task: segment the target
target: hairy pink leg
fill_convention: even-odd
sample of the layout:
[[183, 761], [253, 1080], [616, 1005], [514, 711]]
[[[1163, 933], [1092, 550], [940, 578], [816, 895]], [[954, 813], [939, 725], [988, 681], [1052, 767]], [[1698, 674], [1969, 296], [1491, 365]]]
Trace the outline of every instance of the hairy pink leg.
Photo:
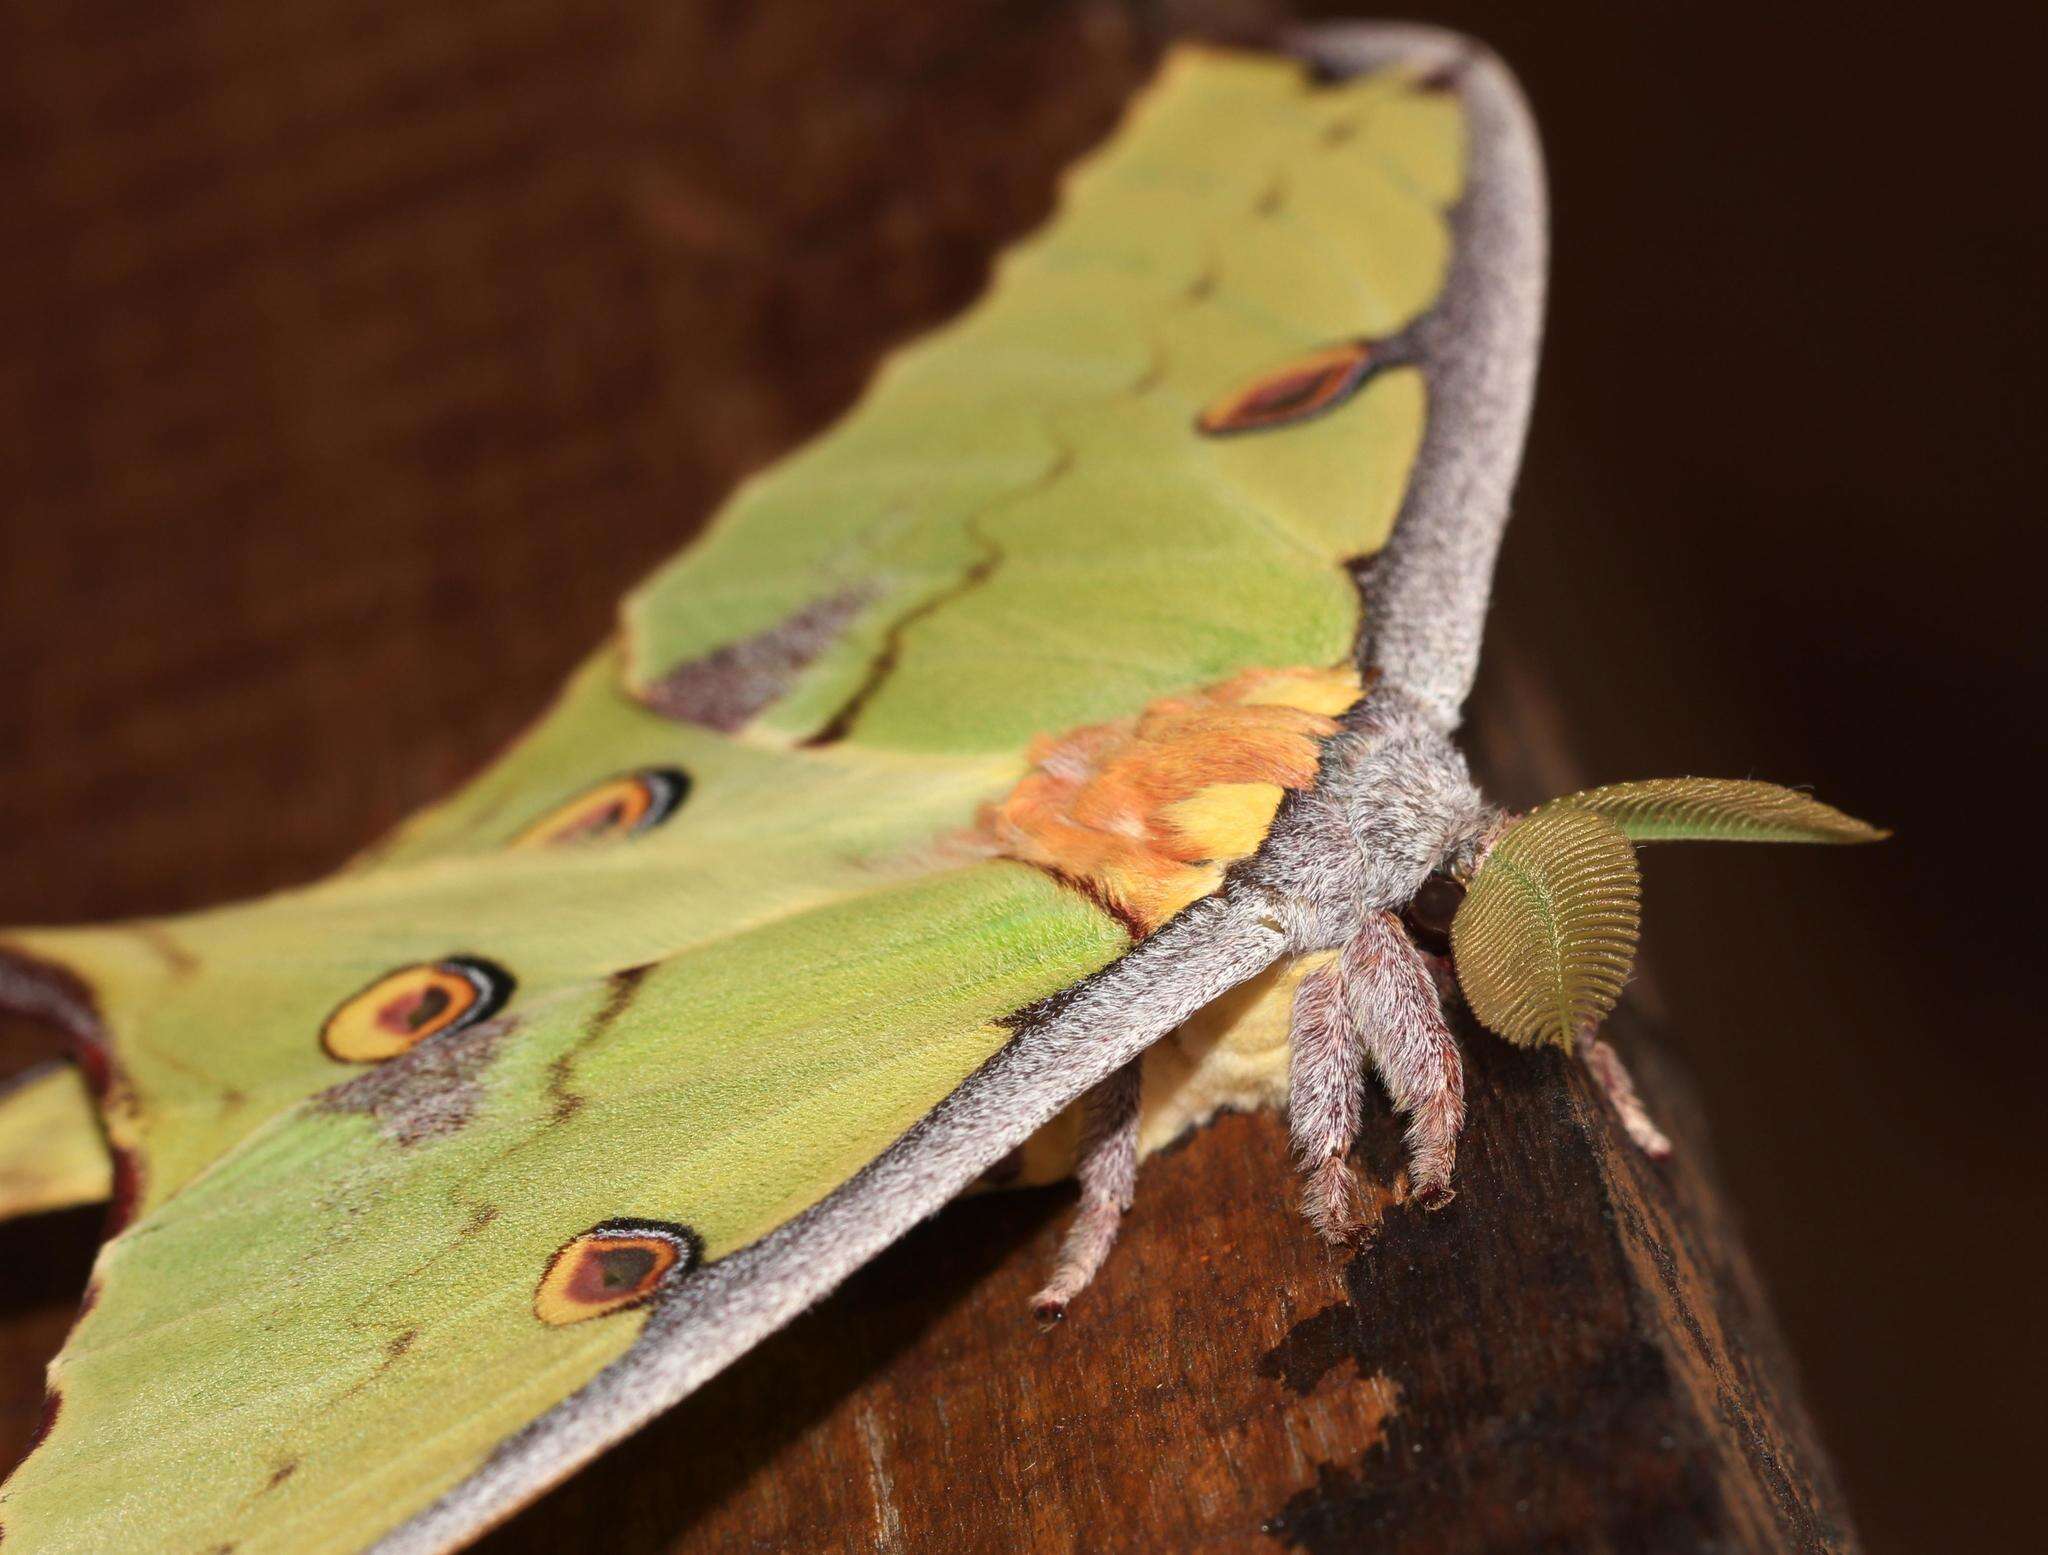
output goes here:
[[1440, 1003], [1447, 1006], [1454, 1000], [1462, 999], [1462, 992], [1457, 981], [1454, 962], [1448, 955], [1440, 956], [1423, 951], [1423, 959], [1438, 994]]
[[1579, 1055], [1602, 1089], [1628, 1136], [1640, 1150], [1652, 1158], [1663, 1159], [1672, 1153], [1672, 1144], [1649, 1116], [1618, 1053], [1603, 1040], [1588, 1033], [1581, 1035], [1578, 1044]]
[[1316, 969], [1303, 979], [1293, 1003], [1290, 1034], [1289, 1106], [1290, 1132], [1304, 1178], [1303, 1213], [1319, 1234], [1334, 1244], [1367, 1238], [1379, 1220], [1379, 1205], [1363, 1193], [1347, 1158], [1359, 1127], [1366, 1049], [1344, 1001], [1339, 966], [1333, 963]]
[[1411, 942], [1395, 914], [1370, 914], [1341, 954], [1343, 996], [1352, 1021], [1365, 1036], [1374, 1063], [1394, 1104], [1406, 1116], [1412, 1197], [1426, 1208], [1439, 1208], [1453, 1198], [1451, 1183], [1458, 1137], [1464, 1121], [1464, 1081], [1461, 1055], [1446, 1021], [1436, 982], [1424, 953]]
[[1135, 1185], [1140, 1093], [1140, 1062], [1134, 1060], [1092, 1089], [1086, 1098], [1077, 1174], [1080, 1186], [1080, 1204], [1064, 1238], [1052, 1279], [1032, 1299], [1032, 1312], [1043, 1323], [1058, 1322], [1072, 1298], [1089, 1284], [1115, 1242], [1122, 1214], [1132, 1203]]

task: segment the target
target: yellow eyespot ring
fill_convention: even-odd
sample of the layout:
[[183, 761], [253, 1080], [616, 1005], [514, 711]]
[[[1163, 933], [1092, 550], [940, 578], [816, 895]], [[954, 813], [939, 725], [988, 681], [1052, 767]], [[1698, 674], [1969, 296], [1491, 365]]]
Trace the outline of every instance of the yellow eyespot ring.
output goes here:
[[341, 1003], [323, 1023], [319, 1040], [329, 1055], [343, 1062], [374, 1063], [400, 1056], [428, 1038], [475, 1025], [501, 1010], [516, 985], [511, 975], [493, 962], [460, 954], [437, 961], [412, 964], [390, 972]]
[[687, 798], [692, 785], [689, 775], [675, 767], [647, 768], [611, 777], [549, 810], [515, 835], [509, 846], [520, 849], [569, 845], [641, 835], [665, 822]]
[[702, 1239], [689, 1228], [665, 1222], [623, 1219], [603, 1222], [565, 1244], [552, 1255], [537, 1286], [533, 1306], [537, 1319], [559, 1327], [619, 1311], [646, 1302], [672, 1273], [687, 1273], [702, 1260]]

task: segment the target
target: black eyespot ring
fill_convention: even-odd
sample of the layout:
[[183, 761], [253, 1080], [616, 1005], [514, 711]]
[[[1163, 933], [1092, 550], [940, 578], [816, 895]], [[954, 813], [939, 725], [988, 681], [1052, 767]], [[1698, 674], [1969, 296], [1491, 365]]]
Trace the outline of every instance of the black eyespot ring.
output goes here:
[[692, 782], [687, 772], [671, 767], [651, 767], [616, 775], [581, 792], [534, 820], [512, 839], [513, 848], [547, 847], [640, 836], [667, 821], [690, 794]]
[[320, 1042], [330, 1056], [344, 1062], [371, 1063], [400, 1056], [428, 1038], [474, 1026], [501, 1010], [516, 987], [513, 976], [495, 963], [470, 955], [453, 955], [436, 962], [415, 963], [385, 974], [346, 1000], [331, 1013], [321, 1028]]

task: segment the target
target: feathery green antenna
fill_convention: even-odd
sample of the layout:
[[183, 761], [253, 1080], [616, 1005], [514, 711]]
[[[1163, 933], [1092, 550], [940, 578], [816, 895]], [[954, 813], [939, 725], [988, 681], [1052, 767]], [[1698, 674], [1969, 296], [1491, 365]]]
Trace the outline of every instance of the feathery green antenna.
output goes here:
[[1797, 791], [1757, 781], [1679, 778], [1606, 785], [1551, 801], [1506, 829], [1478, 871], [1452, 926], [1453, 956], [1462, 990], [1480, 1022], [1518, 1045], [1551, 1042], [1567, 1046], [1595, 1029], [1615, 1005], [1632, 967], [1639, 928], [1639, 883], [1632, 844], [1660, 840], [1844, 843], [1880, 840], [1890, 834]]

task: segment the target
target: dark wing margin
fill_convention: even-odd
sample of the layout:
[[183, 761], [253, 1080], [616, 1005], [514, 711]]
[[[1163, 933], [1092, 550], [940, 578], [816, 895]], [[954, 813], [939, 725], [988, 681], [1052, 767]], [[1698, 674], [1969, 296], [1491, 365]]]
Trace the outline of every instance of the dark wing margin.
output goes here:
[[[1273, 962], [1285, 944], [1277, 907], [1254, 884], [1234, 880], [1101, 972], [1017, 1018], [1014, 1038], [891, 1148], [824, 1200], [755, 1243], [698, 1270], [665, 1290], [632, 1348], [573, 1395], [503, 1443], [474, 1474], [375, 1546], [376, 1555], [436, 1555], [470, 1541], [680, 1400], [840, 1284], [853, 1271], [946, 1203], [1059, 1111], [1203, 1005]], [[1345, 25], [1295, 33], [1288, 47], [1325, 72], [1343, 77], [1398, 64], [1433, 77], [1462, 96], [1469, 124], [1466, 192], [1453, 213], [1454, 255], [1442, 298], [1411, 336], [1431, 394], [1423, 446], [1393, 537], [1369, 578], [1361, 660], [1413, 695], [1445, 729], [1454, 725], [1474, 674], [1487, 596], [1532, 397], [1545, 261], [1545, 216], [1539, 154], [1525, 105], [1506, 67], [1471, 40], [1427, 28]]]

